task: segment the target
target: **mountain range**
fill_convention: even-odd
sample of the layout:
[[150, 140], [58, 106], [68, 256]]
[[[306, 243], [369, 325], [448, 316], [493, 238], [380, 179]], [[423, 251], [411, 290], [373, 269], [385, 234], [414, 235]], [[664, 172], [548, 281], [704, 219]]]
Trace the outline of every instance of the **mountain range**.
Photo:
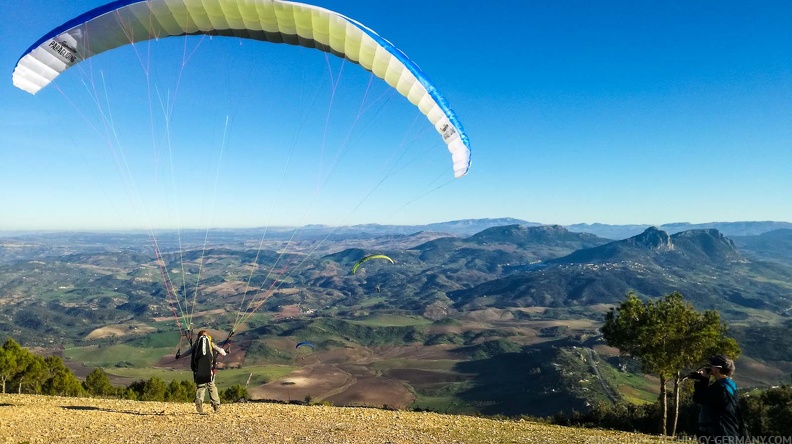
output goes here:
[[[519, 270], [506, 276], [448, 294], [458, 309], [486, 306], [505, 307], [549, 306], [554, 307], [583, 306], [604, 303], [615, 304], [631, 291], [646, 296], [660, 296], [677, 290], [702, 308], [718, 308], [728, 316], [745, 317], [744, 309], [765, 309], [777, 313], [786, 313], [792, 304], [788, 297], [792, 286], [792, 248], [780, 254], [777, 243], [743, 242], [753, 245], [752, 256], [757, 257], [769, 256], [771, 250], [782, 262], [769, 262], [748, 259], [731, 239], [714, 229], [687, 230], [672, 235], [652, 226], [640, 234], [620, 241], [605, 242], [600, 238], [600, 244], [582, 248], [564, 255], [521, 266]], [[773, 238], [789, 241], [792, 237], [792, 230], [773, 234]], [[502, 233], [511, 231], [512, 227], [491, 229]]]
[[[527, 221], [506, 216], [505, 218], [490, 218], [468, 219], [418, 225], [400, 225], [366, 224], [343, 226], [333, 226], [317, 224], [300, 227], [282, 226], [229, 229], [220, 228], [206, 229], [184, 229], [178, 233], [173, 230], [159, 230], [157, 235], [164, 242], [176, 242], [178, 238], [184, 236], [179, 241], [188, 243], [200, 243], [209, 232], [213, 238], [228, 242], [237, 241], [261, 236], [264, 231], [269, 239], [289, 239], [296, 235], [298, 238], [311, 239], [326, 237], [333, 240], [354, 237], [361, 239], [392, 235], [408, 235], [420, 232], [428, 232], [441, 233], [454, 236], [470, 236], [489, 228], [510, 225], [520, 225], [528, 227], [549, 225], [543, 223]], [[727, 236], [754, 236], [781, 229], [792, 229], [792, 223], [776, 221], [744, 221], [740, 222], [715, 222], [694, 224], [686, 222], [669, 223], [660, 225], [642, 224], [620, 224], [582, 223], [562, 226], [571, 232], [588, 233], [607, 239], [616, 240], [625, 239], [639, 234], [653, 226], [671, 234], [694, 229], [716, 229]], [[69, 239], [82, 242], [90, 241], [91, 237], [102, 237], [104, 242], [122, 238], [128, 241], [131, 236], [137, 236], [139, 241], [146, 242], [151, 233], [142, 230], [121, 232], [109, 230], [88, 233], [76, 232], [40, 232], [0, 231], [0, 238], [16, 238], [32, 236], [47, 236], [54, 239]]]
[[[300, 230], [305, 236], [318, 235], [325, 235], [330, 232], [335, 236], [399, 234], [404, 235], [421, 231], [444, 233], [456, 236], [469, 236], [489, 228], [510, 225], [520, 225], [528, 227], [549, 225], [547, 224], [506, 217], [508, 218], [499, 218], [467, 219], [421, 225], [390, 225], [370, 224], [336, 227], [321, 225], [309, 225]], [[792, 223], [772, 221], [742, 221], [740, 222], [721, 222], [699, 223], [678, 222], [659, 225], [643, 224], [614, 225], [597, 223], [591, 224], [582, 223], [562, 226], [570, 231], [580, 233], [589, 233], [606, 239], [621, 240], [640, 234], [648, 228], [654, 227], [672, 234], [684, 231], [699, 229], [715, 229], [727, 236], [753, 236], [780, 229], [792, 229]], [[295, 228], [281, 227], [277, 231], [291, 234]]]
[[[792, 341], [787, 333], [792, 323], [792, 230], [756, 222], [740, 229], [769, 230], [756, 235], [732, 236], [712, 227], [672, 232], [650, 226], [633, 236], [616, 240], [555, 225], [528, 225], [509, 219], [507, 224], [488, 227], [470, 234], [455, 234], [496, 220], [462, 222], [429, 230], [374, 233], [312, 226], [283, 240], [280, 234], [264, 242], [255, 230], [217, 230], [204, 248], [205, 232], [162, 235], [156, 255], [147, 236], [140, 233], [53, 233], [0, 238], [0, 335], [19, 338], [29, 346], [67, 345], [65, 352], [74, 365], [101, 365], [124, 377], [126, 367], [177, 368], [170, 355], [178, 337], [171, 294], [190, 295], [198, 323], [222, 335], [239, 316], [244, 303], [264, 288], [276, 288], [259, 306], [237, 337], [237, 365], [295, 364], [294, 340], [311, 340], [321, 357], [303, 370], [354, 376], [362, 388], [409, 385], [419, 397], [418, 405], [458, 404], [469, 410], [493, 414], [550, 414], [559, 409], [582, 409], [594, 402], [617, 399], [623, 373], [617, 353], [605, 346], [598, 331], [604, 313], [631, 292], [648, 299], [678, 291], [698, 309], [717, 309], [753, 367], [741, 370], [757, 384], [773, 384], [792, 370]], [[343, 396], [345, 378], [326, 392], [333, 399], [361, 400], [355, 393], [371, 394], [368, 388], [351, 389]], [[290, 397], [288, 378], [257, 387], [262, 392]], [[352, 267], [360, 258], [373, 253], [385, 254], [395, 262], [370, 260], [352, 274]], [[515, 390], [529, 394], [518, 403], [513, 395]], [[657, 395], [643, 390], [640, 399], [655, 399]]]
[[[337, 231], [320, 242], [304, 232], [301, 240], [287, 244], [271, 239], [258, 254], [252, 246], [258, 244], [250, 231], [218, 231], [222, 236], [212, 237], [211, 248], [205, 251], [190, 242], [190, 235], [181, 236], [182, 252], [167, 234], [158, 242], [165, 259], [174, 260], [177, 256], [192, 262], [224, 255], [226, 262], [252, 263], [258, 255], [263, 265], [280, 257], [275, 252], [289, 247], [296, 254], [312, 253], [314, 258], [306, 261], [305, 272], [294, 274], [292, 286], [303, 286], [308, 294], [330, 288], [360, 297], [377, 285], [401, 289], [409, 299], [423, 299], [427, 293], [446, 295], [457, 310], [484, 306], [513, 307], [538, 306], [561, 307], [618, 302], [629, 290], [651, 297], [679, 291], [706, 308], [719, 307], [736, 316], [743, 307], [768, 309], [779, 312], [789, 309], [792, 277], [792, 229], [776, 229], [756, 235], [729, 236], [717, 229], [694, 229], [673, 233], [650, 226], [637, 235], [616, 241], [590, 233], [578, 232], [556, 225], [530, 225], [514, 223], [486, 228], [471, 235], [453, 235], [428, 230], [402, 234], [390, 232], [382, 234]], [[52, 258], [62, 267], [71, 262], [98, 267], [133, 267], [151, 260], [150, 244], [144, 235], [113, 233], [53, 233], [0, 239], [0, 264], [7, 263], [10, 270], [36, 268], [26, 261]], [[335, 272], [325, 272], [328, 261], [342, 271], [371, 250], [390, 255], [400, 266], [379, 269], [378, 282], [363, 282]], [[515, 219], [486, 219], [433, 225], [437, 230], [460, 231]], [[741, 232], [768, 230], [784, 224], [777, 222], [746, 222], [723, 224]], [[123, 277], [103, 277], [114, 288], [130, 287]], [[204, 282], [222, 283], [224, 278], [207, 270]], [[24, 274], [8, 270], [1, 282], [19, 283], [10, 277]], [[154, 290], [147, 287], [129, 291], [138, 294], [151, 294]], [[387, 226], [366, 226], [373, 231]], [[317, 226], [305, 229], [322, 231]], [[73, 270], [75, 277], [83, 272]]]

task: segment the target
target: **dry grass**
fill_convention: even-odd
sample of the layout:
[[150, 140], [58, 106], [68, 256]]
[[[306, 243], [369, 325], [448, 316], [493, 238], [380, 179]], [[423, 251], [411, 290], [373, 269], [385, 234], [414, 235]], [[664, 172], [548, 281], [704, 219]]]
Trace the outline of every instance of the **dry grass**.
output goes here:
[[156, 332], [156, 329], [141, 323], [127, 323], [123, 324], [116, 324], [98, 328], [94, 330], [83, 338], [86, 340], [100, 339], [108, 337], [120, 337], [128, 335], [135, 335]]
[[27, 395], [0, 395], [0, 443], [186, 443], [209, 442], [238, 443], [279, 443], [290, 442], [313, 443], [530, 443], [647, 443], [661, 442], [658, 438], [630, 433], [561, 427], [526, 421], [497, 420], [473, 417], [362, 408], [349, 408], [259, 403], [225, 404], [218, 414], [199, 416], [191, 404], [50, 397]]
[[[215, 309], [211, 310], [193, 313], [193, 318], [198, 318], [206, 316], [225, 313], [225, 309]], [[171, 316], [169, 317], [158, 317], [152, 318], [156, 322], [161, 322], [174, 321], [178, 318]]]
[[464, 314], [463, 319], [468, 321], [483, 322], [510, 320], [514, 319], [514, 315], [509, 310], [503, 309], [487, 308], [485, 309], [471, 311]]
[[746, 356], [741, 356], [736, 363], [737, 367], [734, 377], [738, 385], [742, 387], [762, 385], [778, 385], [788, 383], [789, 374], [784, 371], [782, 366], [775, 363], [769, 365]]
[[224, 297], [232, 296], [245, 293], [247, 291], [251, 291], [246, 282], [238, 281], [227, 281], [220, 284], [212, 286], [209, 286], [202, 290], [202, 293]]
[[280, 307], [280, 311], [273, 316], [274, 320], [286, 319], [299, 316], [301, 312], [299, 305], [295, 304], [291, 305], [285, 305]]

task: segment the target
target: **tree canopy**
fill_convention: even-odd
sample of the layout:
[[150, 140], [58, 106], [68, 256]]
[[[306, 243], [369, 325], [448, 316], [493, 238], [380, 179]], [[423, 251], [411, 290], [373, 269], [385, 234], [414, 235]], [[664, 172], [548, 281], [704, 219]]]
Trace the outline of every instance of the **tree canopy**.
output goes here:
[[[633, 293], [629, 293], [624, 301], [617, 307], [612, 308], [605, 316], [605, 322], [602, 328], [603, 335], [608, 344], [619, 349], [621, 353], [638, 359], [645, 373], [656, 375], [660, 378], [660, 400], [662, 411], [660, 430], [665, 434], [667, 430], [667, 399], [666, 385], [668, 380], [674, 379], [674, 389], [675, 401], [678, 407], [679, 382], [683, 379], [680, 375], [705, 362], [708, 357], [717, 354], [723, 354], [734, 359], [739, 356], [740, 350], [735, 340], [726, 336], [727, 328], [721, 321], [718, 312], [714, 310], [699, 312], [677, 291], [660, 299], [642, 301]], [[676, 414], [672, 429], [672, 435], [676, 422]]]

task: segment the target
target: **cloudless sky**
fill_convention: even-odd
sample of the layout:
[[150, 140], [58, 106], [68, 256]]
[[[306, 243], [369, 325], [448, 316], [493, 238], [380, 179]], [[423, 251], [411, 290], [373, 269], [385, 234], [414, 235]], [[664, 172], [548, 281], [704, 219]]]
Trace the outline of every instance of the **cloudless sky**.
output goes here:
[[792, 4], [786, 1], [514, 1], [404, 0], [397, 2], [316, 0], [312, 3], [342, 13], [372, 28], [415, 61], [449, 101], [469, 136], [473, 153], [470, 174], [454, 181], [450, 157], [439, 135], [408, 101], [357, 65], [305, 48], [223, 38], [180, 37], [129, 46], [98, 55], [69, 70], [35, 96], [13, 87], [10, 76], [18, 59], [30, 45], [59, 24], [106, 2], [102, 1], [45, 0], [0, 2], [0, 62], [7, 80], [0, 83], [0, 230], [135, 228], [377, 223], [419, 224], [469, 218], [512, 217], [548, 224], [599, 223], [626, 224], [760, 220], [792, 221]]

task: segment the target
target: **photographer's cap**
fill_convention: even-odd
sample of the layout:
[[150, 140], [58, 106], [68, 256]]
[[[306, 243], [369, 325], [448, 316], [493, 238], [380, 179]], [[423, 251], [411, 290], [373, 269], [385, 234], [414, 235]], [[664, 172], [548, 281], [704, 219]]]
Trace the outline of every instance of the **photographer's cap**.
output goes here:
[[714, 367], [718, 367], [722, 369], [722, 373], [727, 374], [734, 370], [735, 366], [733, 360], [723, 355], [716, 355], [709, 358], [709, 364]]

